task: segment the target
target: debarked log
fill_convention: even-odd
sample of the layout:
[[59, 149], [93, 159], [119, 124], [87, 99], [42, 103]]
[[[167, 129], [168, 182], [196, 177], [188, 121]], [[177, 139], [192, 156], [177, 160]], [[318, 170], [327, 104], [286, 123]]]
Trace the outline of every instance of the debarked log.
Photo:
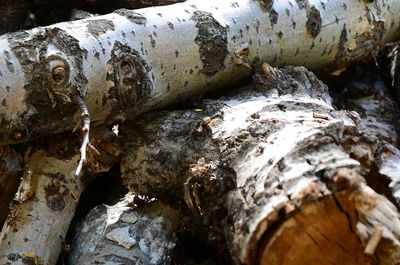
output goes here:
[[[255, 87], [246, 89], [238, 95], [218, 100], [205, 100], [201, 109], [184, 111], [165, 111], [146, 115], [133, 124], [121, 127], [126, 154], [121, 165], [121, 172], [125, 185], [135, 192], [173, 201], [184, 198], [187, 204], [208, 227], [218, 226], [225, 236], [227, 247], [235, 264], [397, 264], [400, 260], [399, 171], [395, 169], [400, 157], [400, 153], [395, 147], [373, 135], [354, 111], [338, 111], [333, 106], [327, 88], [310, 72], [300, 67], [291, 67], [280, 70], [263, 64], [264, 73], [256, 75]], [[368, 181], [372, 178], [389, 182], [385, 193]]]
[[397, 38], [400, 25], [400, 3], [396, 0], [372, 1], [350, 1], [346, 0], [328, 1], [263, 1], [259, 0], [217, 1], [197, 1], [193, 0], [173, 5], [147, 8], [133, 11], [122, 9], [106, 15], [3, 35], [0, 39], [0, 143], [22, 142], [33, 137], [59, 132], [73, 128], [79, 118], [77, 103], [79, 97], [83, 98], [94, 125], [105, 123], [112, 124], [152, 109], [161, 107], [199, 92], [233, 85], [249, 78], [251, 69], [263, 61], [278, 65], [304, 65], [311, 69], [334, 70], [375, 55], [383, 44]]

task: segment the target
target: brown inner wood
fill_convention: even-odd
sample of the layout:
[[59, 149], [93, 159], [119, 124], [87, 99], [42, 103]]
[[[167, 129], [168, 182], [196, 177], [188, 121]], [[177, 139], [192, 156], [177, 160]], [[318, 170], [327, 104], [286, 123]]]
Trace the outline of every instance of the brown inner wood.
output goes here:
[[[345, 205], [346, 214], [337, 206], [333, 197], [329, 196], [320, 201], [312, 201], [301, 207], [301, 209], [279, 225], [280, 226], [272, 231], [268, 231], [261, 241], [259, 250], [257, 263], [260, 265], [290, 265], [335, 264], [339, 265], [344, 264], [348, 265], [357, 264], [374, 264], [375, 262], [365, 255], [358, 237], [353, 231], [357, 218], [354, 207], [349, 207], [352, 203]], [[341, 202], [345, 201], [349, 202], [348, 197], [349, 194], [342, 193], [338, 199]]]

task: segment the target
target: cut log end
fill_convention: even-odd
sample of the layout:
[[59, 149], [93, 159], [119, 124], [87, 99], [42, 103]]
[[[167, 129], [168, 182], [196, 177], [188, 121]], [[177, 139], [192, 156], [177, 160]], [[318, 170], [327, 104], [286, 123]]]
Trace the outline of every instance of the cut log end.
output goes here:
[[309, 203], [282, 223], [267, 231], [260, 243], [258, 258], [258, 264], [263, 265], [269, 265], [278, 264], [283, 265], [298, 264], [369, 264], [370, 257], [365, 254], [359, 238], [349, 223], [349, 219], [355, 218], [355, 216], [349, 217], [336, 203], [334, 197], [330, 196], [320, 201]]
[[362, 184], [361, 187], [349, 189], [327, 196], [321, 200], [308, 202], [290, 214], [282, 221], [270, 227], [264, 234], [259, 243], [256, 264], [263, 265], [320, 264], [397, 264], [399, 247], [397, 226], [392, 224], [397, 222], [396, 216], [389, 222], [385, 219], [396, 213], [394, 207], [383, 197], [377, 194]]

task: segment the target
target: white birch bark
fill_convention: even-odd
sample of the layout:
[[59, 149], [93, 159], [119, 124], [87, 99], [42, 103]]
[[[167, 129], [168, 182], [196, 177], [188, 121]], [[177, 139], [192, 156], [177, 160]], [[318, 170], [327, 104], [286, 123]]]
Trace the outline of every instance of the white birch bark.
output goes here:
[[[75, 210], [80, 196], [91, 177], [100, 172], [108, 172], [113, 165], [118, 161], [121, 155], [118, 139], [110, 130], [99, 127], [94, 131], [91, 144], [96, 150], [97, 154], [90, 152], [88, 156], [85, 175], [79, 177], [73, 176], [79, 156], [77, 150], [76, 141], [69, 139], [64, 135], [59, 135], [50, 141], [46, 139], [35, 144], [42, 148], [34, 151], [28, 156], [24, 169], [24, 173], [17, 192], [15, 196], [9, 213], [0, 234], [0, 264], [56, 264], [62, 246], [71, 221], [74, 216]], [[9, 161], [10, 164], [17, 163], [13, 161]]]
[[144, 264], [153, 264], [157, 265], [170, 264], [172, 251], [175, 245], [172, 240], [172, 234], [177, 229], [181, 212], [166, 205], [160, 202], [156, 202], [148, 203], [141, 207], [133, 207], [134, 203], [133, 200], [136, 195], [129, 193], [121, 201], [113, 205], [101, 205], [90, 211], [86, 217], [79, 224], [76, 228], [76, 232], [71, 247], [68, 264], [75, 265], [79, 265], [92, 264], [96, 262], [103, 262], [107, 264]]
[[[376, 264], [397, 264], [400, 260], [400, 217], [397, 209], [400, 205], [399, 189], [398, 150], [370, 133], [376, 133], [375, 126], [369, 132], [357, 113], [352, 111], [339, 111], [334, 108], [326, 86], [319, 82], [314, 75], [303, 68], [274, 69], [266, 67], [266, 71], [255, 79], [260, 89], [245, 89], [241, 95], [222, 99], [205, 101], [201, 112], [189, 111], [166, 111], [162, 113], [146, 115], [127, 128], [121, 127], [121, 133], [126, 136], [124, 145], [126, 154], [121, 165], [121, 171], [124, 182], [131, 190], [151, 196], [176, 200], [183, 197], [196, 216], [209, 221], [205, 224], [212, 230], [219, 225], [226, 237], [226, 244], [236, 264]], [[376, 122], [384, 128], [390, 128], [384, 119]], [[381, 187], [379, 182], [390, 183], [390, 187]], [[367, 114], [375, 114], [371, 108]]]
[[357, 61], [373, 56], [385, 42], [393, 40], [398, 34], [400, 23], [400, 3], [396, 0], [356, 1], [279, 0], [193, 1], [168, 6], [147, 8], [134, 11], [122, 10], [107, 15], [4, 35], [0, 39], [0, 110], [1, 116], [0, 143], [24, 141], [32, 137], [73, 128], [78, 117], [75, 99], [78, 95], [84, 98], [94, 125], [105, 122], [115, 122], [187, 97], [192, 94], [234, 84], [248, 78], [250, 71], [246, 66], [254, 66], [260, 61], [281, 65], [303, 65], [312, 69], [338, 69], [353, 61]]
[[76, 155], [69, 159], [60, 159], [53, 157], [47, 155], [45, 151], [39, 150], [32, 155], [26, 165], [28, 169], [25, 173], [9, 215], [0, 235], [0, 264], [55, 264], [62, 246], [69, 224], [73, 217], [77, 203], [84, 186], [79, 179], [73, 177], [73, 172], [79, 155]]

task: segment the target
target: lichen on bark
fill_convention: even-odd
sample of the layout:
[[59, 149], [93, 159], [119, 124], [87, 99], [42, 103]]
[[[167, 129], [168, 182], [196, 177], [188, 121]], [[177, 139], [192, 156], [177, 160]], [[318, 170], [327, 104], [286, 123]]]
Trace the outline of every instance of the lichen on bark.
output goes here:
[[195, 11], [192, 18], [196, 23], [196, 27], [199, 29], [198, 34], [195, 39], [195, 42], [200, 46], [199, 50], [203, 67], [200, 71], [202, 73], [209, 77], [214, 75], [225, 68], [224, 61], [228, 54], [227, 41], [227, 35], [228, 29], [220, 24], [213, 16], [211, 13], [202, 11]]

